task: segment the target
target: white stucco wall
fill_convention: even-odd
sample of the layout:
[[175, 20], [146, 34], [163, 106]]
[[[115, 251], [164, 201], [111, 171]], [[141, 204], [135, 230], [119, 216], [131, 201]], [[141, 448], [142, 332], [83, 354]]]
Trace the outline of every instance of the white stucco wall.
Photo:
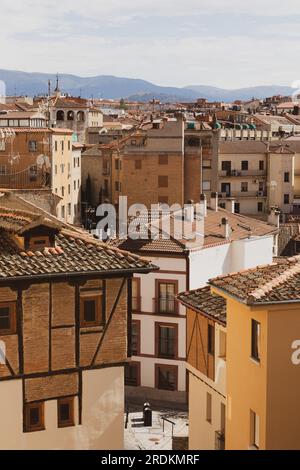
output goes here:
[[[23, 413], [22, 380], [5, 381], [0, 383], [0, 414], [1, 418], [0, 443], [0, 450], [123, 450], [124, 392], [124, 369], [120, 367], [89, 371], [83, 372], [83, 398], [82, 425], [68, 428], [57, 428], [57, 400], [45, 402], [45, 431], [23, 434]], [[75, 403], [75, 422], [78, 423], [78, 402], [76, 398]]]

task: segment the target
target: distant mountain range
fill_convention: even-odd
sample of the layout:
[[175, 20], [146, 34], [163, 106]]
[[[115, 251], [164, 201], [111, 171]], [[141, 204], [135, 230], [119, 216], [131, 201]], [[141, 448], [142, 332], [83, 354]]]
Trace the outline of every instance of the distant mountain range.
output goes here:
[[[284, 95], [292, 95], [293, 88], [282, 86], [260, 86], [230, 90], [202, 85], [195, 85], [182, 88], [159, 86], [147, 81], [139, 79], [123, 78], [112, 76], [103, 75], [86, 78], [68, 74], [62, 74], [60, 77], [60, 86], [62, 91], [74, 96], [114, 99], [126, 98], [132, 100], [147, 101], [154, 98], [159, 99], [164, 102], [189, 101], [194, 101], [198, 98], [206, 98], [212, 101], [221, 101], [230, 102], [238, 99], [245, 100], [249, 100], [254, 97], [259, 99], [279, 94]], [[5, 70], [0, 70], [0, 79], [6, 83], [6, 95], [25, 95], [30, 96], [42, 94], [46, 94], [48, 90], [48, 81], [50, 78], [52, 85], [52, 90], [55, 86], [56, 80], [56, 76], [52, 74], [38, 73], [27, 73], [19, 71]]]

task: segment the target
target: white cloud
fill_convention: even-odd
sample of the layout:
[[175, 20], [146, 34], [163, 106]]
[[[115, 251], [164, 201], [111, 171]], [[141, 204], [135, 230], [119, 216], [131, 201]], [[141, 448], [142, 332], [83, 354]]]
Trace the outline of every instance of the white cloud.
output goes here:
[[[148, 79], [159, 84], [179, 86], [192, 83], [209, 84], [230, 87], [259, 84], [289, 84], [300, 77], [300, 67], [296, 60], [300, 47], [295, 39], [298, 35], [294, 15], [300, 15], [299, 0], [252, 0], [246, 3], [239, 0], [213, 0], [209, 1], [191, 0], [184, 2], [176, 0], [89, 0], [88, 4], [79, 0], [13, 0], [1, 0], [1, 28], [0, 32], [1, 54], [1, 67], [27, 71], [60, 72], [84, 75], [111, 74]], [[253, 15], [253, 27], [241, 31], [240, 21], [247, 21], [248, 15]], [[146, 21], [153, 22], [153, 37], [142, 33]], [[224, 17], [224, 31], [219, 23], [214, 28], [213, 14]], [[207, 15], [207, 28], [193, 23], [202, 15]], [[163, 25], [157, 33], [156, 19]], [[173, 27], [172, 38], [167, 32]], [[259, 19], [259, 26], [255, 26], [255, 18]]]

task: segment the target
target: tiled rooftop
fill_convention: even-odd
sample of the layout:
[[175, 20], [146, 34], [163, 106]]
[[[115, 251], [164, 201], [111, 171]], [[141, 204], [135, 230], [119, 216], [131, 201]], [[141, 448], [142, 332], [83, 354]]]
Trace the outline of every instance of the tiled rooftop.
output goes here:
[[250, 305], [267, 303], [292, 302], [300, 302], [300, 255], [292, 258], [277, 258], [273, 264], [259, 267], [227, 275], [210, 280], [209, 284], [236, 298], [242, 302]]
[[[43, 212], [36, 209], [35, 213], [21, 209], [14, 209], [10, 206], [15, 203], [4, 195], [0, 199], [0, 279], [47, 275], [97, 274], [125, 272], [147, 272], [155, 269], [151, 262], [133, 254], [109, 246], [92, 237], [87, 233], [61, 223], [52, 216], [47, 217]], [[15, 235], [21, 236], [25, 231], [41, 226], [48, 227], [55, 235], [55, 244], [38, 251], [24, 250]], [[21, 201], [19, 206], [26, 206], [25, 202]]]
[[[182, 253], [188, 250], [196, 250], [229, 243], [233, 241], [262, 236], [274, 234], [278, 231], [277, 227], [260, 220], [238, 214], [234, 214], [226, 210], [220, 208], [217, 212], [209, 208], [204, 223], [204, 240], [202, 235], [198, 233], [194, 240], [189, 240], [188, 237], [177, 240], [174, 235], [174, 217], [171, 217], [171, 222], [170, 239], [164, 239], [163, 231], [160, 232], [159, 236], [152, 240], [150, 235], [147, 239], [133, 240], [129, 239], [125, 240], [112, 240], [110, 243], [123, 249], [134, 252], [153, 252], [176, 253]], [[228, 218], [231, 231], [229, 239], [224, 238], [224, 229], [222, 225], [222, 219]], [[192, 229], [197, 233], [195, 223]], [[190, 233], [188, 226], [186, 233]]]
[[212, 293], [210, 287], [205, 287], [203, 288], [184, 293], [182, 293], [177, 296], [180, 302], [186, 306], [211, 318], [224, 325], [226, 325], [226, 302], [224, 298], [216, 294]]

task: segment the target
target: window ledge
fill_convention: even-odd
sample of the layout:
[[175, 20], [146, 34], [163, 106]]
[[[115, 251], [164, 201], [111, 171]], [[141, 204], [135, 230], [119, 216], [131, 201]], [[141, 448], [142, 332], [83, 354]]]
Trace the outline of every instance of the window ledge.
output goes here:
[[257, 365], [260, 366], [261, 366], [261, 361], [256, 359], [257, 358], [255, 358], [251, 356], [250, 357], [251, 362], [252, 362]]

